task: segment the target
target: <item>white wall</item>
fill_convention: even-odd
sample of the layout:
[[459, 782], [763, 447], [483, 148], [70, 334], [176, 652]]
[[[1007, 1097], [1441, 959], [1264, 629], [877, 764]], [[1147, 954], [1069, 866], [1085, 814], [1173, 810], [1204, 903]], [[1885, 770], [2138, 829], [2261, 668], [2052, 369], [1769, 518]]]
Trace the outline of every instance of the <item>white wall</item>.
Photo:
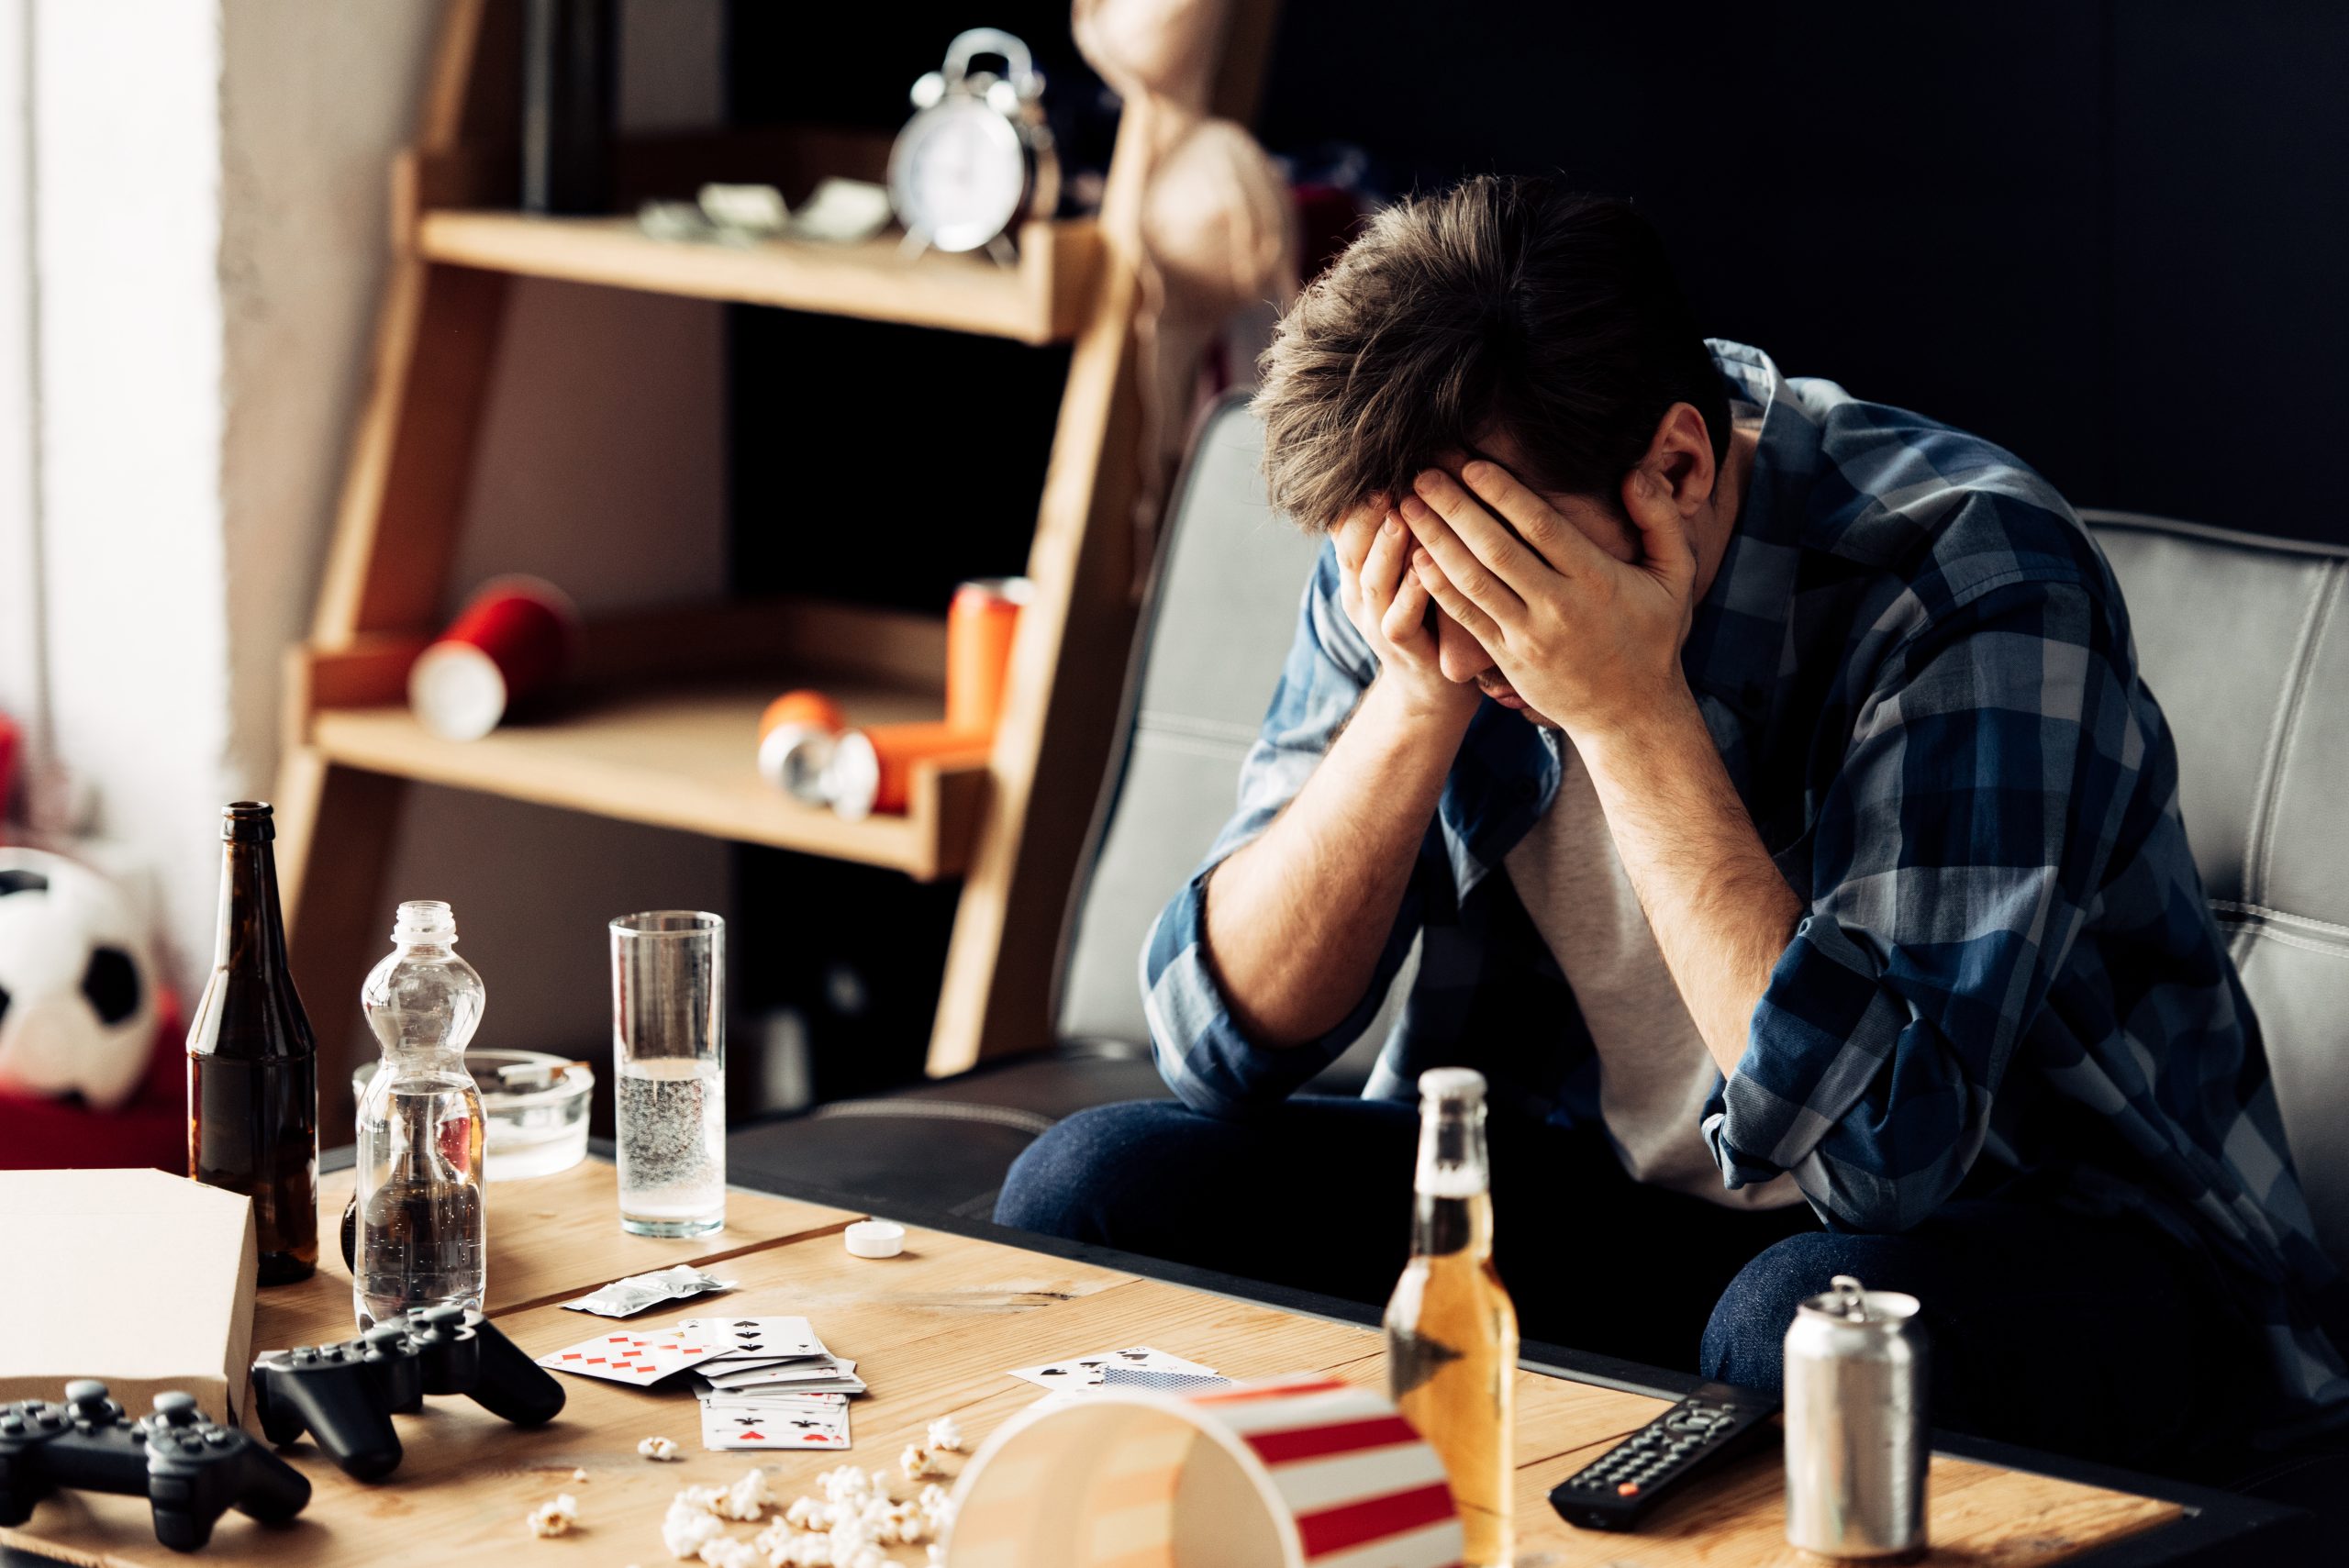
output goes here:
[[28, 726], [34, 717], [38, 598], [33, 579], [37, 554], [33, 536], [33, 446], [29, 384], [28, 217], [25, 182], [24, 95], [25, 0], [0, 0], [0, 711]]
[[216, 815], [226, 784], [230, 705], [221, 484], [223, 312], [218, 283], [220, 33], [214, 6], [180, 0], [38, 0], [34, 64], [42, 336], [48, 625], [59, 747], [71, 766], [100, 784], [98, 828], [135, 850], [158, 873], [167, 936], [181, 955], [207, 945], [217, 858]]
[[[389, 160], [409, 138], [441, 10], [425, 0], [0, 0], [0, 111], [7, 110], [21, 6], [33, 6], [49, 569], [43, 584], [62, 756], [95, 789], [97, 828], [153, 870], [176, 977], [184, 983], [210, 951], [219, 802], [267, 790], [276, 770], [282, 653], [307, 621], [366, 373], [384, 267]], [[563, 582], [590, 606], [713, 593], [723, 582], [722, 351], [718, 308], [549, 284], [520, 284], [508, 315], [456, 592], [497, 569], [533, 569]], [[514, 1045], [601, 1032], [602, 920], [649, 902], [724, 906], [726, 852], [708, 841], [420, 789], [397, 840], [390, 900], [424, 892], [460, 896], [461, 928], [492, 983], [492, 1032]], [[25, 418], [15, 115], [0, 138], [0, 302], [19, 319], [0, 319], [0, 706], [29, 707], [26, 598]], [[714, 119], [720, 88], [720, 0], [626, 0], [623, 115], [638, 128], [687, 127]], [[351, 999], [312, 997], [312, 1013], [328, 1029]]]

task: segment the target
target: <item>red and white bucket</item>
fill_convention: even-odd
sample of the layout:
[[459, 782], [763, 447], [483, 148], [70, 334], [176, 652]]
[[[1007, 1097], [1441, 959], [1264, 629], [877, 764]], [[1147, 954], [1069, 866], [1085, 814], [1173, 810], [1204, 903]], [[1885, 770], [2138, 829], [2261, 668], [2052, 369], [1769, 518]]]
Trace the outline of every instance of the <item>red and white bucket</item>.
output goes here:
[[583, 646], [583, 627], [576, 606], [558, 587], [536, 577], [507, 576], [484, 584], [443, 635], [422, 652], [409, 669], [408, 688], [411, 710], [426, 728], [444, 739], [472, 740], [489, 735], [518, 703], [554, 684], [577, 665]]
[[1439, 1457], [1380, 1394], [1315, 1374], [1187, 1395], [1103, 1388], [1063, 1403], [1037, 1406], [1008, 1419], [974, 1455], [954, 1489], [958, 1507], [943, 1549], [944, 1568], [1458, 1568], [1464, 1540]]

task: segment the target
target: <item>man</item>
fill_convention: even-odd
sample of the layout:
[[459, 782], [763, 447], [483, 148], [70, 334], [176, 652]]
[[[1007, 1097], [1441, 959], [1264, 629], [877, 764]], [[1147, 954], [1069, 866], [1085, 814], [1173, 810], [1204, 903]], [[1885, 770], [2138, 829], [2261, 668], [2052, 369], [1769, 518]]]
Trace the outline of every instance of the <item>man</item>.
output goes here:
[[[1491, 1081], [1500, 1267], [1531, 1336], [1772, 1387], [1794, 1306], [1842, 1273], [1921, 1297], [1935, 1338], [1938, 1419], [2076, 1451], [2147, 1460], [2247, 1426], [2327, 1420], [2349, 1405], [2337, 1340], [2343, 1302], [2291, 1171], [2254, 1018], [2206, 905], [2178, 812], [2173, 741], [2136, 671], [2122, 599], [2080, 522], [2044, 481], [1989, 443], [1819, 381], [1789, 381], [1757, 350], [1698, 339], [1653, 233], [1628, 207], [1526, 181], [1483, 179], [1386, 211], [1283, 321], [1259, 396], [1275, 505], [1329, 535], [1230, 825], [1150, 936], [1141, 964], [1157, 1062], [1177, 1101], [1105, 1107], [1062, 1123], [1015, 1166], [997, 1213], [1005, 1222], [1375, 1301], [1401, 1265], [1418, 1071], [1465, 1063]], [[1378, 1015], [1417, 944], [1417, 969], [1364, 1099], [1291, 1098]]]

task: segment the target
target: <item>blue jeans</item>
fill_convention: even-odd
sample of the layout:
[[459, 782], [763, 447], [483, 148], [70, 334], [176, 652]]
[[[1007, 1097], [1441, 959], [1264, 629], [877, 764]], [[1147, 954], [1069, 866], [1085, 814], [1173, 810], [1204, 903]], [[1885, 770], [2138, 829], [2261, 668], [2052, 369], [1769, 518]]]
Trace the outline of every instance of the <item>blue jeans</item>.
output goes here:
[[[2252, 1333], [2234, 1318], [2205, 1262], [2142, 1220], [2081, 1217], [2010, 1186], [1974, 1184], [1919, 1226], [1897, 1236], [1823, 1230], [1809, 1208], [1741, 1211], [1631, 1181], [1600, 1134], [1496, 1117], [1491, 1131], [1498, 1262], [1527, 1337], [1771, 1390], [1780, 1386], [1782, 1338], [1798, 1305], [1841, 1273], [1920, 1298], [1932, 1342], [1936, 1424], [2109, 1462], [2157, 1465], [2241, 1435], [2246, 1390], [2260, 1386]], [[1416, 1111], [1397, 1103], [1300, 1097], [1242, 1122], [1208, 1118], [1165, 1100], [1098, 1106], [1068, 1118], [1030, 1146], [1012, 1167], [996, 1213], [997, 1223], [1364, 1302], [1382, 1303], [1408, 1253]]]

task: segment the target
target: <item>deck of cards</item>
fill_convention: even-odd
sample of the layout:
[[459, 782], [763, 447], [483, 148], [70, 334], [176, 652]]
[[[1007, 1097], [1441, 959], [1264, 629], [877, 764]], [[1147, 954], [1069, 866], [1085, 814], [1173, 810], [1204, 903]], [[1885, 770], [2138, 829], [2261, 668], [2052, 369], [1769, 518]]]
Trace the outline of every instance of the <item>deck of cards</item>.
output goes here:
[[852, 1446], [847, 1400], [866, 1388], [854, 1373], [856, 1362], [831, 1355], [803, 1317], [688, 1318], [667, 1329], [620, 1329], [537, 1358], [540, 1366], [645, 1388], [686, 1372], [698, 1390], [705, 1447], [715, 1450], [778, 1449], [846, 1449]]

